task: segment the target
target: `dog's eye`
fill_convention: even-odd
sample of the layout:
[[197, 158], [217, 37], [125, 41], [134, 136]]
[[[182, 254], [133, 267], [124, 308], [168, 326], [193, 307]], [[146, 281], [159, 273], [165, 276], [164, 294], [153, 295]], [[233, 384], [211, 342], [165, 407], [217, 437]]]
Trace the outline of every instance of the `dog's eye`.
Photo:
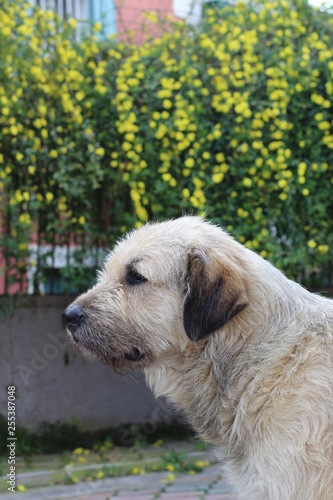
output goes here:
[[149, 280], [147, 280], [147, 279], [135, 270], [131, 268], [127, 270], [126, 277], [126, 283], [130, 285], [136, 285], [141, 284]]

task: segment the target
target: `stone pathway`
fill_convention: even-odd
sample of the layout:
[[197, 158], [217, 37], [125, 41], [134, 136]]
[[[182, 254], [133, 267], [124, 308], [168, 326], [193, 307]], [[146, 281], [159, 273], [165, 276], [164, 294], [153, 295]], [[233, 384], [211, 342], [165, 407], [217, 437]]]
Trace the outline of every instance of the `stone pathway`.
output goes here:
[[[170, 473], [166, 472], [149, 473], [142, 475], [110, 478], [103, 480], [73, 485], [63, 485], [31, 489], [23, 493], [19, 493], [19, 498], [23, 500], [58, 500], [62, 499], [71, 500], [153, 500], [157, 499], [164, 500], [237, 500], [238, 498], [227, 480], [220, 475], [220, 466], [215, 464], [192, 476], [188, 474], [171, 474], [174, 480], [170, 481]], [[12, 500], [12, 493], [0, 494], [0, 500]]]

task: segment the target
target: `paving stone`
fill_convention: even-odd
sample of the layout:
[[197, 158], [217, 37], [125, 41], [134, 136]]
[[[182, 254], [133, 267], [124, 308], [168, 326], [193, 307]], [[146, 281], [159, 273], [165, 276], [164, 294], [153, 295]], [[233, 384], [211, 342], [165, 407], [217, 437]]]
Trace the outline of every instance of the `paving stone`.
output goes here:
[[211, 493], [217, 494], [220, 493], [233, 493], [234, 495], [234, 490], [232, 486], [228, 484], [224, 484], [222, 483], [220, 484], [216, 484], [211, 487], [210, 492]]
[[138, 491], [123, 491], [118, 493], [114, 498], [114, 500], [131, 500], [132, 498], [136, 500], [152, 500], [156, 498], [160, 493], [161, 490], [148, 491], [140, 490]]
[[187, 475], [189, 474], [184, 475], [180, 475], [178, 481], [181, 483], [191, 483], [191, 484], [195, 483], [199, 483], [204, 481], [206, 483], [212, 483], [216, 482], [219, 478], [219, 476], [217, 475], [206, 475], [205, 473], [201, 473], [197, 475]]
[[238, 497], [234, 494], [210, 494], [210, 493], [204, 496], [205, 500], [238, 500]]
[[185, 493], [162, 493], [159, 498], [159, 500], [198, 500], [202, 497], [202, 493], [198, 493], [189, 492]]
[[116, 496], [111, 498], [111, 500], [119, 500], [117, 499], [126, 500], [134, 500], [132, 499], [139, 500], [153, 500], [155, 497], [155, 495], [149, 494], [145, 494], [143, 495], [139, 492], [134, 492], [128, 493], [127, 491], [126, 495]]
[[105, 493], [99, 493], [84, 495], [77, 496], [71, 497], [67, 497], [66, 500], [110, 500], [114, 498], [116, 498], [111, 496], [111, 495], [104, 492]]
[[[134, 494], [149, 495], [154, 495], [160, 492], [160, 489], [141, 489], [139, 490], [131, 492]], [[128, 491], [120, 491], [122, 492], [118, 492], [118, 497], [122, 498], [122, 496], [124, 496], [128, 495]]]
[[198, 485], [189, 485], [179, 484], [175, 484], [167, 487], [165, 491], [166, 493], [181, 492], [195, 492], [199, 491], [204, 492], [208, 490], [208, 487], [206, 487]]

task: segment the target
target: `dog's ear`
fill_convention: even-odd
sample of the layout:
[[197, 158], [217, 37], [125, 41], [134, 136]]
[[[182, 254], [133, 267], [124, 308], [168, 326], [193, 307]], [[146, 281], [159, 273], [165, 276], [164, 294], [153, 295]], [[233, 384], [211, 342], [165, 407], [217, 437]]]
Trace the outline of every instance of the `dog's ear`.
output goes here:
[[183, 314], [183, 322], [187, 336], [194, 342], [200, 340], [224, 325], [249, 304], [242, 269], [237, 265], [229, 261], [221, 260], [219, 256], [212, 252], [205, 252], [198, 250], [191, 250], [187, 256], [186, 268], [184, 280], [185, 290], [185, 296]]

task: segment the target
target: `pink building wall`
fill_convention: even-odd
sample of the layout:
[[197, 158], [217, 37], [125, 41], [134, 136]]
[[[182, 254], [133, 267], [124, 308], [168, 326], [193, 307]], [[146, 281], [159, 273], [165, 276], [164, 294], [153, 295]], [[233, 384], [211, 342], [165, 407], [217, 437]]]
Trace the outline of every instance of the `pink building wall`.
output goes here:
[[[158, 18], [163, 18], [167, 15], [173, 15], [173, 11], [172, 0], [115, 0], [116, 10], [117, 35], [119, 40], [124, 42], [129, 41], [139, 45], [144, 43], [147, 35], [157, 36], [160, 34], [160, 30], [157, 25], [151, 22], [144, 17], [144, 12], [155, 12]], [[145, 24], [147, 28], [147, 32], [143, 31], [143, 27]], [[134, 34], [132, 37], [129, 33], [133, 30]]]

